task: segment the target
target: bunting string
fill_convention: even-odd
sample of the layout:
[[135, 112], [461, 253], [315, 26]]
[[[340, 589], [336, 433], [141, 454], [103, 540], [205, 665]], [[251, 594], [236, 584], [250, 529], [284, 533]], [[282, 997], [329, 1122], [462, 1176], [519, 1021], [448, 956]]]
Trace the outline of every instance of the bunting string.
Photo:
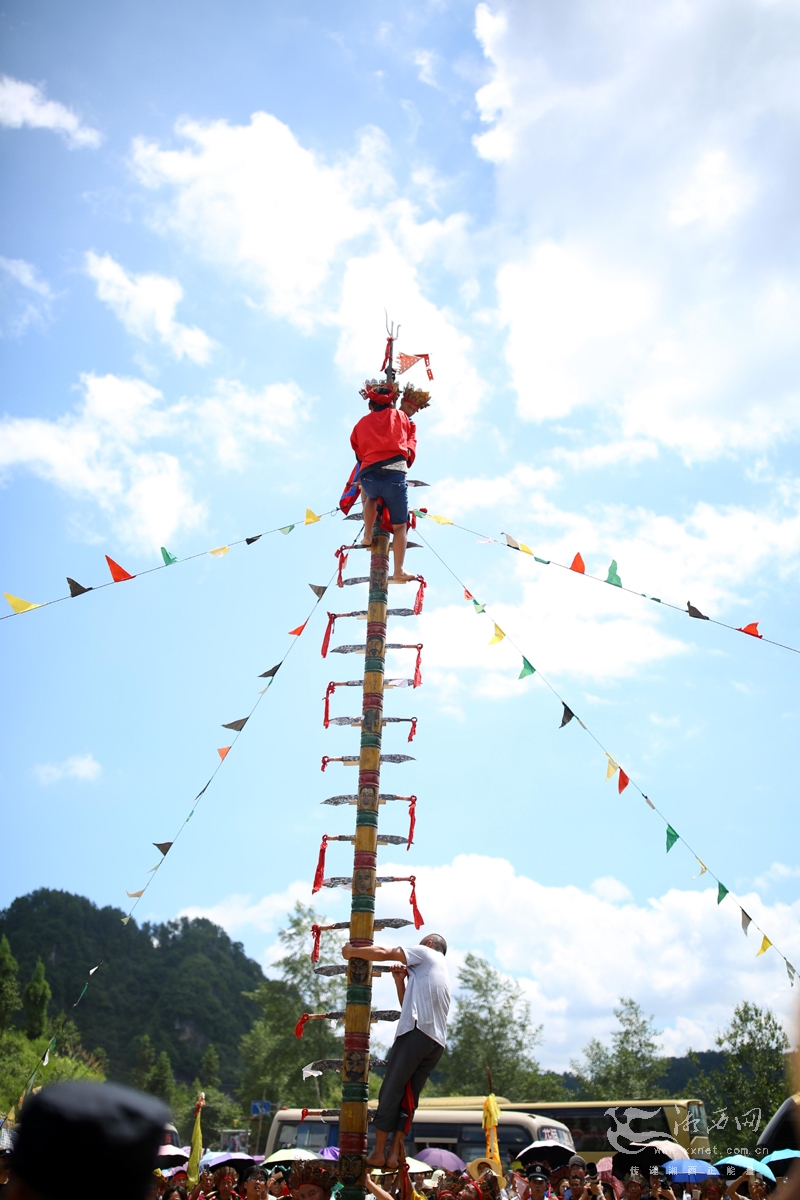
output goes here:
[[685, 606], [624, 586], [619, 575], [617, 561], [613, 559], [605, 577], [588, 573], [580, 553], [576, 554], [570, 565], [535, 555], [525, 543], [518, 542], [506, 532], [502, 534], [504, 541], [457, 524], [448, 518], [430, 515], [423, 509], [414, 509], [416, 518], [425, 517], [440, 525], [448, 525], [477, 537], [481, 540], [481, 544], [492, 544], [529, 555], [539, 564], [557, 567], [592, 581], [613, 586], [631, 595], [643, 598], [667, 608], [687, 614], [691, 618], [704, 620], [728, 630], [745, 634], [763, 642], [799, 655], [800, 649], [770, 638], [760, 633], [758, 629], [759, 621], [752, 621], [739, 627], [706, 615], [690, 602]]
[[[485, 613], [493, 624], [495, 633], [491, 640], [490, 645], [505, 638], [519, 653], [523, 663], [523, 669], [518, 678], [533, 674], [548, 688], [562, 706], [561, 729], [574, 718], [600, 749], [606, 760], [606, 782], [617, 776], [619, 795], [630, 785], [660, 818], [665, 826], [667, 853], [680, 839], [701, 867], [700, 875], [708, 873], [717, 885], [717, 905], [721, 904], [731, 892], [698, 855], [685, 838], [676, 831], [665, 814], [643, 791], [632, 777], [622, 769], [594, 732], [581, 720], [544, 675], [534, 667], [510, 635], [501, 629], [488, 612], [486, 605], [479, 605], [480, 611]], [[762, 935], [762, 943], [755, 957], [762, 955], [771, 948], [783, 959], [791, 986], [798, 973], [796, 968], [732, 895], [740, 910], [743, 931], [747, 937], [750, 924]], [[438, 558], [442, 565], [463, 590], [464, 597], [475, 604], [474, 597], [460, 578], [433, 546], [420, 534], [426, 546]]]

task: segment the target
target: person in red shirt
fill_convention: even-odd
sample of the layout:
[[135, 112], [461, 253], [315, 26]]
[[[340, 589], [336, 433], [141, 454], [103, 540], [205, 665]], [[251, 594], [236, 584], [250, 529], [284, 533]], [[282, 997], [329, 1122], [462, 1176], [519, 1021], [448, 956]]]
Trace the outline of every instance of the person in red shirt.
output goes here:
[[397, 410], [395, 405], [399, 389], [395, 382], [373, 381], [366, 382], [362, 395], [368, 400], [370, 412], [357, 423], [351, 434], [351, 445], [361, 466], [358, 481], [363, 495], [364, 529], [363, 545], [372, 545], [374, 524], [377, 514], [377, 502], [380, 497], [386, 506], [393, 529], [394, 581], [404, 583], [416, 579], [403, 570], [406, 547], [406, 530], [408, 519], [406, 472], [413, 463], [416, 450], [415, 430], [405, 413]]

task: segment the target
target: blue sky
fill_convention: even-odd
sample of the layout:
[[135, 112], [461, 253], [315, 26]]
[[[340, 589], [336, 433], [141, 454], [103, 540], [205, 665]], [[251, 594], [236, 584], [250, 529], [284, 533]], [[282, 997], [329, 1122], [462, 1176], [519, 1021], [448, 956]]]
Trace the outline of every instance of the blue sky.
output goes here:
[[[624, 584], [800, 646], [796, 597], [800, 548], [796, 73], [800, 18], [787, 2], [676, 4], [409, 3], [400, 9], [363, 4], [63, 6], [35, 1], [5, 8], [0, 116], [3, 157], [2, 589], [36, 602], [63, 594], [67, 574], [88, 586], [106, 580], [105, 553], [135, 573], [159, 563], [162, 544], [181, 557], [332, 509], [350, 468], [349, 429], [363, 412], [357, 388], [381, 366], [384, 308], [401, 324], [400, 350], [431, 353], [433, 406], [418, 421], [426, 507], [497, 540], [506, 530], [544, 558], [569, 563], [577, 550], [600, 576], [615, 558]], [[717, 896], [681, 842], [666, 855], [663, 825], [631, 788], [619, 797], [598, 749], [536, 678], [518, 681], [520, 647], [793, 962], [800, 960], [795, 749], [798, 741], [797, 655], [551, 568], [457, 529], [426, 522], [422, 534], [510, 635], [490, 648], [491, 628], [427, 547], [410, 553], [429, 583], [423, 617], [399, 623], [402, 640], [425, 642], [423, 689], [391, 692], [386, 712], [420, 717], [414, 763], [387, 769], [389, 788], [419, 795], [417, 843], [395, 874], [416, 870], [422, 914], [454, 944], [453, 967], [472, 948], [521, 981], [544, 1028], [541, 1061], [562, 1068], [589, 1038], [609, 1031], [616, 997], [630, 993], [654, 1014], [668, 1052], [707, 1047], [739, 999], [759, 999], [787, 1017], [792, 999], [782, 960], [742, 934], [737, 907]], [[281, 658], [353, 527], [334, 517], [4, 622], [6, 856], [0, 903], [44, 885], [120, 905], [140, 886], [216, 764], [223, 724], [250, 711], [261, 672]], [[286, 910], [308, 896], [321, 833], [348, 832], [351, 814], [318, 805], [354, 782], [345, 767], [319, 772], [320, 755], [356, 752], [353, 731], [321, 728], [323, 689], [343, 668], [319, 656], [325, 610], [355, 608], [350, 591], [327, 596], [136, 913], [161, 920], [186, 912], [212, 915], [268, 967]], [[380, 893], [387, 914], [406, 914], [406, 885]], [[355, 693], [339, 691], [332, 711], [354, 716]], [[356, 640], [364, 626], [341, 621], [333, 643]], [[329, 916], [344, 916], [347, 896], [323, 893]], [[403, 832], [405, 816], [382, 809], [385, 832]], [[331, 847], [328, 871], [347, 872], [345, 848]], [[385, 748], [409, 749], [391, 730]]]

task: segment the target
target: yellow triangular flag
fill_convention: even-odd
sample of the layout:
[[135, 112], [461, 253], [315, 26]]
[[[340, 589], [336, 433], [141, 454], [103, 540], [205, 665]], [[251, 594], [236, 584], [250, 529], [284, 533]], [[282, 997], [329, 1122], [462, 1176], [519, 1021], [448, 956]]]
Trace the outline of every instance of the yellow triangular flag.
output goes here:
[[148, 871], [148, 873], [153, 873], [158, 870], [160, 866], [163, 861], [163, 858], [159, 863]]
[[127, 896], [130, 898], [137, 898], [142, 896], [144, 889], [131, 893], [126, 891]]
[[123, 924], [127, 925], [131, 918], [129, 914], [128, 916], [122, 918], [121, 920]]
[[533, 556], [533, 552], [528, 548], [526, 544], [520, 542], [519, 547], [520, 551], [532, 556]]
[[772, 945], [770, 939], [764, 934], [761, 946], [756, 956], [757, 957], [765, 953]]
[[29, 602], [11, 594], [4, 592], [5, 598], [14, 612], [19, 614], [42, 606], [41, 604]]
[[691, 878], [695, 879], [701, 876], [707, 872], [707, 867], [699, 857], [695, 855], [697, 861], [702, 869], [697, 873], [699, 874]]
[[501, 641], [505, 638], [505, 634], [495, 622], [494, 625], [494, 637], [490, 640], [489, 645], [497, 643]]
[[321, 517], [317, 515], [309, 508], [307, 508], [306, 511], [304, 523], [306, 525], [320, 521]]
[[221, 546], [223, 547], [216, 548], [209, 551], [209, 554], [216, 557], [221, 557], [228, 553], [230, 548], [229, 546]]
[[608, 764], [606, 777], [606, 781], [612, 778], [619, 769], [619, 766], [606, 751], [606, 756], [608, 759]]
[[452, 520], [444, 516], [440, 515], [433, 515], [429, 514], [429, 518], [438, 524], [442, 525], [453, 524]]
[[199, 1167], [202, 1151], [201, 1110], [205, 1102], [205, 1095], [201, 1092], [198, 1097], [195, 1115], [195, 1120], [191, 1140], [190, 1156], [187, 1166], [187, 1181], [190, 1188], [196, 1187], [199, 1181]]

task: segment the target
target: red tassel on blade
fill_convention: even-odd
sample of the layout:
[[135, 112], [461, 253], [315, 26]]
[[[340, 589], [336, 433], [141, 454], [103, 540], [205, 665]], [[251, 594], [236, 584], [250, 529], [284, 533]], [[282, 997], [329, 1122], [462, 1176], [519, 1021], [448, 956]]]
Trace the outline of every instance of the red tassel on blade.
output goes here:
[[346, 547], [342, 546], [335, 553], [335, 557], [337, 557], [338, 561], [337, 586], [341, 588], [344, 586], [342, 576], [344, 567], [346, 566], [348, 559], [348, 554], [344, 553]]
[[421, 685], [422, 681], [421, 668], [421, 654], [423, 647], [422, 643], [416, 646], [417, 652], [413, 682], [413, 687], [415, 688]]
[[413, 794], [410, 798], [409, 809], [409, 817], [410, 821], [407, 846], [407, 850], [410, 850], [414, 836], [416, 821], [416, 809], [417, 797]]
[[416, 514], [412, 509], [409, 516], [409, 524], [411, 529], [416, 530], [417, 526], [417, 519]]
[[390, 517], [388, 508], [382, 498], [380, 499], [383, 506], [381, 515], [380, 526], [381, 530], [388, 532], [392, 532], [393, 526]]
[[316, 893], [321, 889], [324, 877], [327, 844], [328, 842], [328, 835], [323, 833], [312, 889], [312, 894]]
[[334, 693], [337, 686], [335, 682], [330, 682], [327, 686], [324, 701], [324, 713], [323, 722], [324, 728], [328, 729], [330, 722], [330, 698]]
[[417, 728], [417, 718], [413, 717], [411, 720], [411, 724], [409, 734], [407, 740], [409, 743], [412, 742], [416, 734]]
[[322, 927], [317, 924], [313, 924], [311, 930], [313, 941], [311, 956], [311, 962], [315, 963], [319, 961], [320, 953], [320, 944]]
[[321, 772], [325, 772], [327, 766], [330, 760], [330, 756], [322, 756], [321, 765]]
[[295, 1027], [295, 1037], [298, 1039], [303, 1037], [305, 1025], [311, 1018], [311, 1014], [305, 1013], [304, 1012]]
[[322, 657], [325, 658], [328, 652], [332, 633], [335, 627], [336, 615], [328, 611], [328, 624], [322, 641], [321, 652]]
[[301, 1124], [305, 1121], [308, 1115], [310, 1110], [307, 1108], [303, 1108], [301, 1111]]
[[412, 910], [414, 921], [415, 929], [419, 929], [424, 924], [424, 920], [417, 906], [416, 895], [416, 878], [413, 876], [408, 878], [411, 883], [411, 892], [409, 900]]
[[[415, 1107], [413, 1091], [410, 1081], [408, 1081], [405, 1086], [402, 1108], [406, 1111], [407, 1115], [405, 1130], [406, 1135], [411, 1131], [413, 1118]], [[407, 1175], [407, 1167], [404, 1162], [404, 1167]]]
[[422, 612], [424, 600], [424, 592], [427, 585], [426, 582], [422, 576], [417, 576], [420, 585], [415, 598], [413, 609], [414, 615], [418, 615]]

